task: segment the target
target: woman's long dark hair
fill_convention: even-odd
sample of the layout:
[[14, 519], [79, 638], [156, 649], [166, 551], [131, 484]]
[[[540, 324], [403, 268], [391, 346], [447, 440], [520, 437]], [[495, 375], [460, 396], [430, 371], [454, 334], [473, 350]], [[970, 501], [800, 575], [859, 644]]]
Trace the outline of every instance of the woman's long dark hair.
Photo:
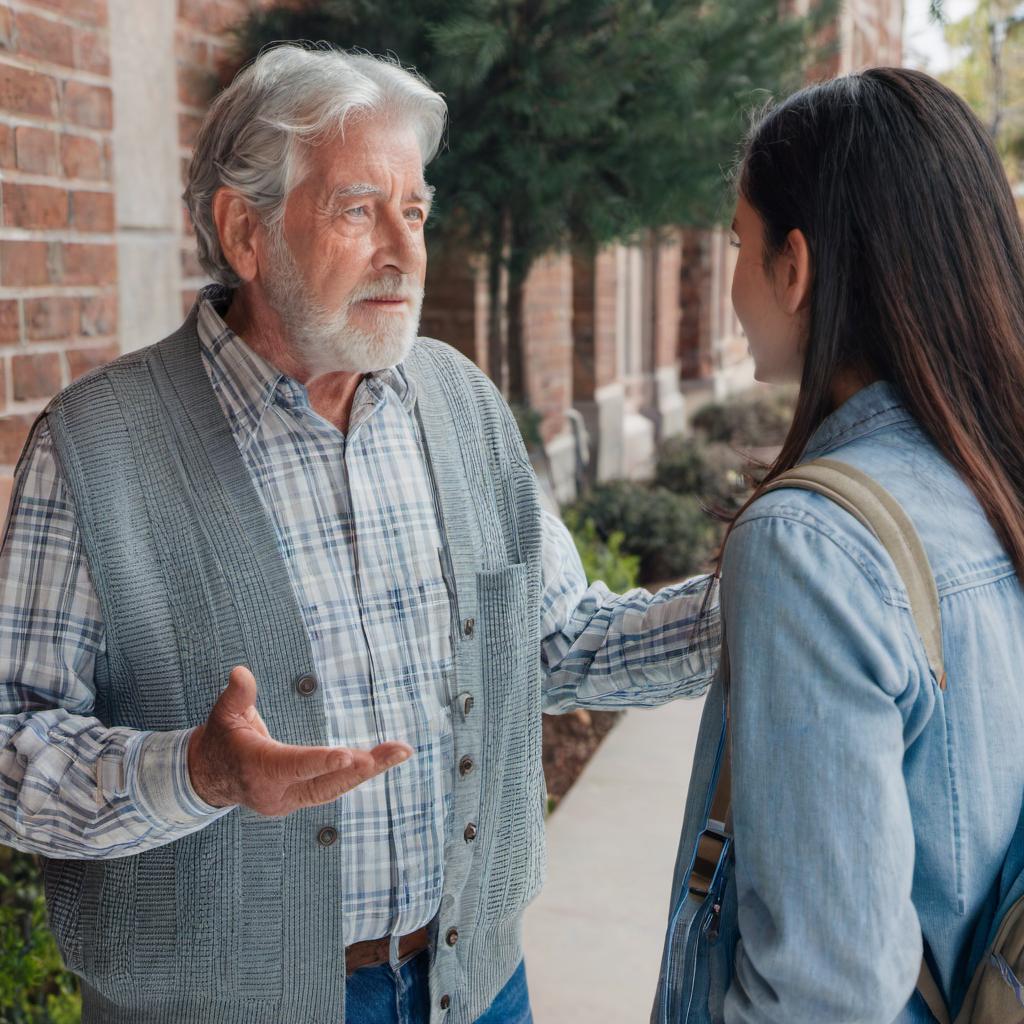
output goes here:
[[1024, 236], [1008, 181], [986, 129], [959, 96], [926, 74], [902, 68], [876, 68], [803, 89], [760, 116], [748, 136], [739, 163], [738, 190], [765, 222], [766, 262], [781, 250], [791, 229], [801, 229], [809, 245], [813, 276], [805, 359], [794, 418], [781, 451], [747, 504], [758, 498], [763, 485], [796, 463], [816, 428], [831, 411], [832, 383], [840, 371], [890, 380], [916, 420], [973, 491], [1017, 571], [1024, 581]]

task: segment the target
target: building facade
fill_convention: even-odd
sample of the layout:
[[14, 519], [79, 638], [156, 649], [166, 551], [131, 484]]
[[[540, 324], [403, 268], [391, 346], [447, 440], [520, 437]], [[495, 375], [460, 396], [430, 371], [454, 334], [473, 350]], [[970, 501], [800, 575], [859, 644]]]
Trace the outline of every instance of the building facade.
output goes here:
[[[209, 96], [230, 59], [228, 30], [257, 0], [0, 0], [0, 502], [6, 509], [13, 468], [32, 422], [49, 397], [87, 370], [158, 339], [178, 325], [204, 280], [181, 195], [185, 165]], [[672, 230], [638, 245], [609, 247], [591, 259], [558, 252], [536, 263], [527, 281], [524, 325], [526, 401], [539, 415], [546, 475], [557, 498], [571, 497], [580, 470], [599, 480], [647, 473], [657, 440], [685, 429], [688, 415], [703, 401], [747, 385], [752, 381], [746, 347], [728, 302], [732, 252], [722, 231]], [[471, 259], [451, 258], [431, 265], [422, 329], [459, 347], [486, 368], [487, 291], [481, 268]], [[833, 70], [900, 61], [902, 10], [900, 0], [848, 0], [838, 24], [840, 45]]]

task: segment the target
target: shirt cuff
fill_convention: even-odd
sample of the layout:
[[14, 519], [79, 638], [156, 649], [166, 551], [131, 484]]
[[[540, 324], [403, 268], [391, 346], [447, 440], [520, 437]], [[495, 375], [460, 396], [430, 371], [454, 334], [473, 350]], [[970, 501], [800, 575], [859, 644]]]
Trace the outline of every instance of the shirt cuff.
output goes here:
[[133, 775], [135, 800], [141, 812], [155, 824], [163, 828], [201, 824], [223, 815], [235, 806], [215, 807], [202, 800], [192, 787], [188, 770], [188, 745], [194, 729], [147, 733], [137, 745]]

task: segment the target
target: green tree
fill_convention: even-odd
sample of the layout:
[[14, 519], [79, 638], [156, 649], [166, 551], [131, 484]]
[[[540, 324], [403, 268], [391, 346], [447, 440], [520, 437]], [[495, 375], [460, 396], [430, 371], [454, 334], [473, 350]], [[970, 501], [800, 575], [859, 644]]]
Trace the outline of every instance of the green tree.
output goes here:
[[[285, 39], [308, 39], [396, 54], [446, 95], [451, 116], [448, 146], [430, 169], [438, 194], [440, 219], [435, 239], [487, 255], [490, 294], [489, 365], [502, 390], [513, 399], [523, 398], [521, 348], [523, 286], [530, 266], [543, 253], [570, 243], [590, 247], [664, 225], [712, 223], [721, 215], [722, 169], [731, 163], [743, 125], [741, 114], [761, 89], [772, 94], [800, 84], [805, 70], [823, 55], [811, 41], [836, 10], [836, 0], [821, 0], [809, 18], [785, 17], [777, 0], [394, 0], [387, 4], [356, 0], [318, 0], [257, 11], [237, 31], [241, 58], [249, 59], [265, 44]], [[507, 352], [507, 378], [500, 368]]]

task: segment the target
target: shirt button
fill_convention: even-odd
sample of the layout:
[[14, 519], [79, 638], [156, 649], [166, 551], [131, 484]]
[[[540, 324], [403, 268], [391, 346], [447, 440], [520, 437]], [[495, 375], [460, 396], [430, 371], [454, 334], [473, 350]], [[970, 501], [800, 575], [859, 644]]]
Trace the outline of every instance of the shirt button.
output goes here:
[[468, 756], [464, 756], [460, 761], [459, 766], [459, 771], [461, 776], [465, 776], [473, 769], [474, 765], [472, 758]]
[[322, 846], [327, 847], [333, 845], [336, 841], [338, 837], [338, 832], [334, 827], [328, 826], [321, 828], [318, 834], [318, 841]]
[[450, 928], [446, 934], [446, 943], [451, 947], [456, 945], [459, 936], [456, 928]]
[[464, 840], [468, 843], [473, 841], [477, 835], [477, 828], [475, 824], [471, 822], [466, 827], [464, 831]]
[[468, 716], [472, 709], [475, 703], [474, 699], [471, 695], [467, 695], [463, 701], [463, 712], [464, 716]]
[[316, 689], [318, 684], [315, 676], [311, 674], [303, 674], [295, 681], [295, 686], [298, 693], [304, 696], [311, 695]]
[[464, 633], [467, 637], [471, 637], [474, 633], [475, 627], [475, 618], [469, 618], [465, 620], [463, 627]]
[[439, 1006], [443, 1010], [448, 1010], [451, 1002], [450, 997], [447, 993], [440, 998]]

